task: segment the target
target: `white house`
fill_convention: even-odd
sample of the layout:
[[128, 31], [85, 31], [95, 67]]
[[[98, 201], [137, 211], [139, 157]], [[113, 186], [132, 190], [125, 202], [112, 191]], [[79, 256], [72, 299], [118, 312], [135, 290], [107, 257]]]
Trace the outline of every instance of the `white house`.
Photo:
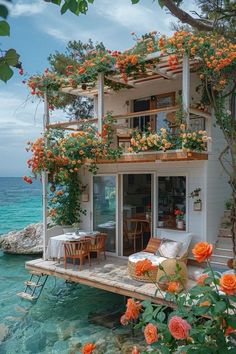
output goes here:
[[[169, 67], [166, 58], [161, 58], [154, 70], [130, 79], [126, 88], [114, 92], [105, 87], [103, 74], [99, 73], [97, 88], [85, 91], [80, 89], [65, 88], [64, 91], [80, 95], [94, 97], [94, 116], [98, 118], [98, 129], [101, 130], [102, 118], [105, 112], [110, 111], [117, 120], [117, 143], [125, 149], [122, 157], [116, 161], [107, 161], [100, 163], [97, 175], [93, 176], [84, 168], [81, 174], [82, 182], [88, 185], [82, 206], [87, 210], [87, 214], [83, 218], [81, 228], [102, 231], [108, 233], [107, 251], [118, 256], [126, 256], [144, 247], [150, 236], [157, 236], [164, 232], [192, 233], [195, 241], [205, 240], [212, 243], [216, 242], [220, 220], [224, 209], [224, 204], [230, 193], [227, 178], [218, 160], [219, 154], [224, 146], [224, 140], [220, 130], [215, 124], [214, 115], [196, 107], [200, 99], [196, 89], [200, 82], [196, 70], [196, 63], [185, 58], [178, 64], [174, 70]], [[153, 129], [174, 127], [174, 113], [177, 109], [179, 95], [182, 99], [188, 127], [193, 130], [206, 130], [212, 141], [208, 146], [208, 151], [200, 153], [166, 152], [145, 152], [136, 154], [128, 152], [130, 136], [130, 130], [138, 127], [142, 130], [146, 124], [150, 123]], [[183, 222], [177, 225], [175, 210], [180, 210], [183, 215]], [[118, 74], [110, 78], [118, 83], [121, 79]], [[193, 199], [189, 197], [195, 190], [200, 190]], [[131, 232], [137, 233], [134, 237]], [[133, 225], [135, 230], [130, 230]]]

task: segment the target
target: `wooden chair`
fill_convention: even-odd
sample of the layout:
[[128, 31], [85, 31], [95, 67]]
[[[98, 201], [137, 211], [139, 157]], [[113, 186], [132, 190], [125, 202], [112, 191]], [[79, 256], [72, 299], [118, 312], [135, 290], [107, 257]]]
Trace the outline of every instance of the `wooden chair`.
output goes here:
[[90, 253], [94, 252], [95, 253], [97, 254], [97, 258], [99, 263], [100, 263], [100, 256], [102, 252], [104, 255], [104, 259], [106, 260], [105, 246], [107, 237], [107, 234], [105, 233], [100, 233], [96, 237], [90, 238], [92, 237], [86, 237], [86, 239], [90, 239]]
[[134, 249], [134, 254], [136, 251], [136, 241], [138, 238], [141, 239], [142, 244], [141, 246], [143, 249], [143, 224], [140, 220], [136, 219], [131, 219], [129, 220], [125, 220], [124, 223], [124, 239], [125, 237], [128, 241], [133, 241]]
[[74, 242], [74, 241], [64, 243], [64, 267], [67, 268], [67, 259], [69, 258], [73, 260], [73, 265], [75, 264], [75, 260], [78, 259], [80, 261], [78, 270], [81, 270], [81, 265], [82, 267], [85, 258], [88, 257], [89, 263], [89, 265], [91, 265], [90, 254], [90, 249], [91, 241], [87, 239], [85, 239], [78, 241]]

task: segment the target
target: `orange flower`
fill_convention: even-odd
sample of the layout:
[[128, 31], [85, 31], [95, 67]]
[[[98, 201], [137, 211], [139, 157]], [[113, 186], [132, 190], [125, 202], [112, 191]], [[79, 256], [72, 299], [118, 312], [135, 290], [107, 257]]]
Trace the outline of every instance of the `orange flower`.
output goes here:
[[205, 274], [202, 274], [199, 276], [197, 280], [197, 284], [203, 286], [205, 285], [205, 279], [208, 278], [208, 274], [204, 273]]
[[193, 249], [192, 252], [195, 258], [198, 262], [202, 262], [204, 261], [211, 256], [213, 249], [213, 245], [206, 242], [198, 242]]
[[227, 274], [222, 275], [220, 279], [220, 289], [224, 292], [229, 295], [234, 295], [234, 294], [236, 291], [236, 276], [235, 274], [227, 273], [229, 274], [225, 273]]
[[180, 282], [176, 281], [170, 281], [168, 284], [167, 288], [167, 292], [173, 293], [177, 293], [181, 291], [182, 290], [182, 286], [181, 286]]
[[84, 345], [81, 350], [82, 354], [91, 354], [96, 347], [96, 345], [92, 343], [88, 343], [84, 344]]
[[157, 327], [150, 323], [148, 324], [147, 324], [144, 330], [144, 334], [145, 338], [146, 341], [149, 345], [157, 341], [158, 339]]
[[190, 324], [185, 320], [178, 316], [173, 316], [170, 320], [168, 326], [170, 332], [172, 336], [176, 339], [184, 339], [188, 338], [189, 332], [189, 331], [191, 328]]
[[141, 305], [140, 302], [135, 302], [134, 299], [130, 299], [132, 298], [128, 299], [126, 306], [125, 318], [128, 320], [134, 319], [134, 320], [138, 319], [139, 314], [141, 309]]
[[138, 276], [140, 276], [156, 268], [152, 263], [150, 260], [146, 259], [138, 261], [135, 265], [135, 274]]

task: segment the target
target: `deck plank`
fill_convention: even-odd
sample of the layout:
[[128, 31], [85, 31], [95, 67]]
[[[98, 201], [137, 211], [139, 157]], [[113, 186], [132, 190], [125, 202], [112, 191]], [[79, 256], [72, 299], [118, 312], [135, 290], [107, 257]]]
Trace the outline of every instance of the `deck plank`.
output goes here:
[[[155, 303], [172, 306], [174, 305], [164, 299], [159, 292], [155, 297], [156, 287], [154, 284], [141, 282], [133, 279], [129, 276], [127, 268], [127, 260], [115, 257], [108, 257], [106, 261], [102, 261], [99, 265], [96, 260], [93, 260], [90, 268], [87, 264], [83, 265], [81, 271], [78, 270], [78, 266], [73, 267], [69, 264], [67, 269], [65, 269], [63, 263], [59, 263], [55, 261], [45, 261], [41, 259], [26, 262], [26, 269], [30, 271], [32, 270], [41, 271], [46, 274], [86, 285], [118, 294], [130, 297], [134, 297], [140, 300], [149, 300]], [[194, 286], [195, 282], [189, 279], [188, 284], [188, 288]]]

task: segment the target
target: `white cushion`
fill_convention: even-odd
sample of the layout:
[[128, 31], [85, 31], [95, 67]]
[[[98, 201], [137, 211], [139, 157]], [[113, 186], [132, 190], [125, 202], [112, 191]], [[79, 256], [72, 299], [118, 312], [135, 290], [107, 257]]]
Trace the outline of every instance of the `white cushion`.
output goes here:
[[183, 243], [168, 239], [162, 239], [161, 245], [159, 247], [157, 251], [161, 256], [168, 258], [176, 258], [179, 252], [182, 247], [182, 244]]
[[137, 262], [142, 260], [147, 259], [151, 261], [153, 265], [157, 265], [157, 266], [163, 261], [167, 259], [164, 257], [160, 257], [155, 255], [148, 252], [139, 252], [134, 254], [133, 254], [129, 256], [129, 261], [134, 262], [132, 263], [137, 263]]
[[157, 237], [169, 239], [177, 242], [181, 242], [182, 244], [177, 256], [180, 257], [181, 257], [188, 251], [193, 234], [191, 233], [190, 233], [179, 231], [166, 230], [158, 229], [157, 234], [158, 232]]

